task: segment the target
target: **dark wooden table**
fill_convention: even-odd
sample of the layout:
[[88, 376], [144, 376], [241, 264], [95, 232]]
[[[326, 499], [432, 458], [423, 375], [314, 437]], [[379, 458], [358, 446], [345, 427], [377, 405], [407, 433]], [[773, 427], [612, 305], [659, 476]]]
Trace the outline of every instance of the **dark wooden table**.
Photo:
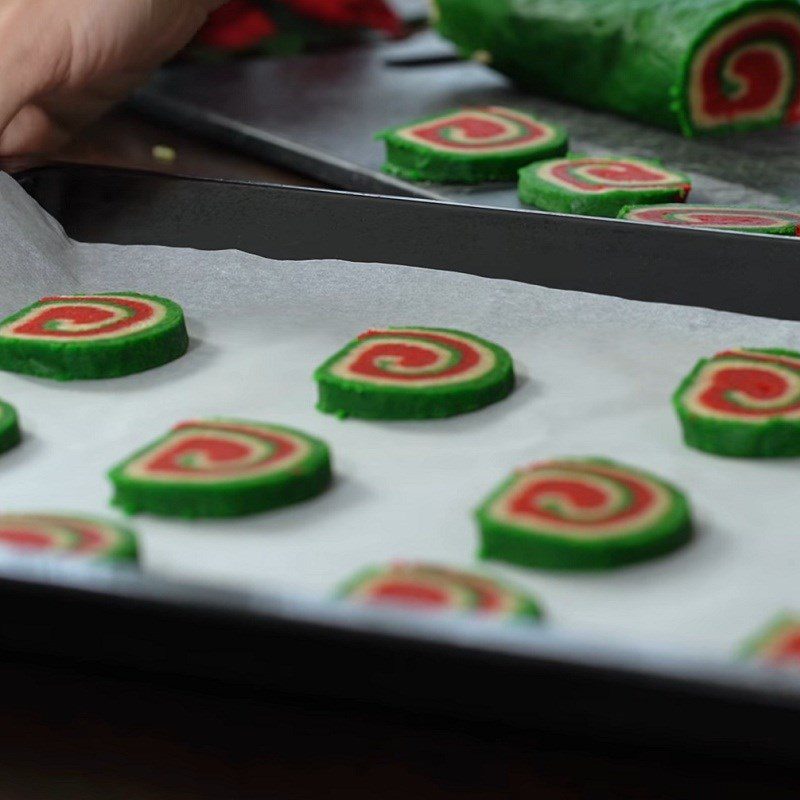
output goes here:
[[[50, 664], [0, 664], [3, 693], [0, 733], [0, 800], [233, 800], [345, 798], [444, 800], [612, 800], [656, 798], [800, 798], [800, 777], [794, 769], [647, 750], [645, 741], [635, 750], [597, 741], [570, 739], [494, 725], [404, 714], [384, 709], [339, 704], [315, 699], [266, 695], [215, 684], [175, 684], [109, 675], [55, 668]], [[68, 160], [166, 171], [182, 174], [314, 185], [313, 181], [220, 149], [150, 123], [129, 112], [117, 112], [91, 128], [62, 155]], [[176, 159], [168, 163], [153, 158], [153, 146], [166, 145], [175, 151]]]

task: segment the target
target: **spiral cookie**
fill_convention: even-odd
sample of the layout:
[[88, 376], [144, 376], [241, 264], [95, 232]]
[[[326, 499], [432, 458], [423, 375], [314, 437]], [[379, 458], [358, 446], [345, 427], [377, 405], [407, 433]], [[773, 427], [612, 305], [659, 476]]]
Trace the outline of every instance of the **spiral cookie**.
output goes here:
[[622, 219], [684, 227], [709, 228], [790, 236], [797, 236], [800, 225], [800, 213], [762, 209], [680, 204], [661, 204], [663, 205], [625, 206], [617, 216]]
[[319, 409], [342, 417], [351, 416], [376, 419], [417, 419], [446, 417], [476, 410], [505, 398], [514, 388], [514, 372], [511, 357], [503, 348], [476, 336], [455, 330], [412, 327], [369, 329], [319, 367], [314, 376], [319, 388]]
[[471, 612], [499, 619], [511, 619], [516, 618], [537, 619], [542, 616], [541, 608], [533, 598], [481, 575], [466, 573], [439, 566], [417, 563], [397, 563], [365, 570], [344, 584], [337, 592], [338, 597], [368, 605], [396, 606], [420, 610]]
[[135, 535], [128, 529], [113, 523], [93, 519], [49, 514], [1, 514], [0, 519], [0, 548], [32, 554], [77, 556], [87, 560], [104, 561], [135, 561], [137, 557], [137, 544]]
[[702, 359], [680, 385], [672, 400], [681, 423], [685, 442], [693, 448], [720, 455], [750, 457], [800, 456], [800, 353], [777, 349], [755, 349], [739, 348], [718, 353], [712, 359]]
[[521, 202], [549, 211], [609, 217], [616, 217], [625, 205], [683, 201], [690, 191], [691, 183], [687, 176], [664, 168], [659, 162], [632, 158], [588, 157], [573, 156], [565, 158], [537, 162], [520, 170], [518, 189]]
[[746, 643], [741, 654], [746, 658], [773, 666], [786, 667], [800, 670], [800, 616], [788, 614], [783, 614], [767, 625], [767, 627]]
[[21, 441], [21, 435], [17, 413], [13, 406], [0, 400], [0, 454], [16, 446]]
[[563, 155], [567, 150], [567, 136], [564, 130], [521, 111], [495, 106], [485, 106], [452, 111], [381, 132], [376, 137], [385, 141], [387, 153], [383, 171], [407, 180], [447, 183], [478, 183], [486, 181], [515, 181], [519, 168], [535, 160]]
[[330, 451], [322, 441], [290, 428], [256, 422], [224, 419], [206, 419], [185, 422], [176, 426], [165, 436], [141, 450], [110, 471], [109, 476], [115, 488], [113, 503], [130, 513], [144, 511], [159, 515], [185, 517], [231, 517], [263, 511], [307, 499], [322, 492], [331, 482]]
[[0, 369], [60, 380], [118, 377], [147, 370], [178, 358], [187, 351], [188, 337], [181, 308], [173, 302], [161, 297], [126, 292], [102, 294], [46, 297], [0, 322]]
[[553, 569], [605, 569], [661, 555], [686, 543], [691, 537], [691, 523], [688, 502], [679, 490], [652, 475], [601, 459], [569, 459], [539, 463], [516, 472], [496, 489], [476, 512], [481, 534], [481, 556], [526, 566]]

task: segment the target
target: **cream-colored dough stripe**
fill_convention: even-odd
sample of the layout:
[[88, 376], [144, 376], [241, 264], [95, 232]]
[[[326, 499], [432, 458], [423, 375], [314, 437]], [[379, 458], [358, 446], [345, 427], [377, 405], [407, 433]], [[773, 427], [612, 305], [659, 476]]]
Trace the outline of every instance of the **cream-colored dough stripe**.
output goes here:
[[[703, 107], [703, 68], [710, 54], [728, 39], [733, 37], [745, 28], [771, 22], [783, 23], [793, 27], [800, 33], [800, 20], [797, 15], [782, 10], [774, 10], [743, 16], [721, 27], [699, 47], [693, 58], [690, 70], [689, 95], [688, 100], [692, 124], [701, 129], [730, 124], [731, 120], [728, 115], [717, 116], [707, 113]], [[775, 43], [758, 40], [746, 44], [729, 54], [723, 67], [726, 79], [739, 86], [739, 96], [750, 88], [745, 85], [743, 77], [735, 74], [735, 62], [742, 54], [758, 50], [770, 52], [776, 57], [780, 66], [782, 79], [781, 83], [775, 90], [772, 101], [763, 107], [736, 114], [735, 121], [761, 119], [780, 112], [785, 106], [793, 89], [794, 64], [786, 49]]]
[[103, 549], [105, 545], [112, 544], [119, 538], [113, 526], [106, 525], [92, 520], [71, 519], [47, 515], [0, 515], [0, 546], [13, 546], [13, 543], [5, 543], [3, 539], [4, 532], [9, 530], [18, 531], [27, 531], [34, 535], [45, 535], [53, 544], [53, 548], [73, 549], [73, 543], [80, 549], [84, 543], [84, 532], [88, 528], [102, 539], [102, 544], [96, 544], [90, 549], [95, 550]]
[[742, 222], [719, 222], [700, 218], [716, 215], [721, 217], [728, 216], [748, 217], [748, 225], [755, 227], [765, 227], [786, 224], [800, 225], [800, 215], [796, 218], [782, 216], [780, 211], [773, 214], [766, 214], [763, 209], [756, 209], [725, 207], [713, 207], [706, 209], [699, 207], [686, 207], [676, 204], [668, 208], [664, 207], [637, 209], [626, 214], [626, 219], [653, 222], [661, 221], [648, 216], [657, 210], [663, 212], [662, 219], [668, 223], [676, 220], [692, 225], [721, 228], [734, 227], [742, 227]]
[[[496, 107], [464, 109], [443, 117], [413, 124], [395, 131], [395, 136], [436, 151], [466, 154], [498, 153], [547, 144], [555, 138], [556, 132], [552, 127], [527, 115]], [[452, 147], [443, 142], [433, 142], [417, 135], [416, 129], [442, 126], [452, 122], [457, 129], [459, 121], [468, 116], [478, 118], [504, 126], [504, 132], [494, 136], [480, 139], [480, 148], [473, 151], [467, 151], [459, 147]], [[542, 137], [522, 143], [507, 140], [518, 136], [518, 128], [513, 125], [514, 120], [526, 127], [533, 126], [542, 131]], [[469, 143], [475, 141], [457, 130], [453, 139], [462, 143]]]
[[[112, 318], [96, 323], [75, 324], [66, 320], [60, 323], [60, 331], [82, 332], [96, 328], [98, 332], [94, 335], [77, 337], [74, 341], [94, 341], [100, 339], [121, 338], [157, 325], [166, 316], [167, 310], [161, 303], [140, 297], [129, 297], [125, 295], [107, 296], [103, 302], [95, 301], [88, 302], [80, 300], [80, 296], [67, 298], [38, 305], [23, 316], [0, 328], [0, 336], [28, 340], [71, 341], [64, 336], [43, 334], [24, 334], [17, 332], [19, 327], [38, 318], [50, 308], [62, 306], [77, 306], [95, 308], [112, 313]], [[129, 300], [146, 305], [152, 309], [153, 315], [120, 330], [104, 333], [102, 329], [115, 323], [128, 316], [126, 310], [113, 303], [114, 297], [124, 300]]]
[[[604, 186], [600, 189], [592, 189], [587, 192], [593, 195], [613, 192], [622, 189], [645, 189], [686, 183], [685, 179], [651, 164], [633, 159], [618, 160], [613, 158], [606, 162], [601, 160], [593, 160], [587, 164], [581, 164], [580, 160], [575, 159], [572, 172], [576, 174], [577, 178], [593, 186]], [[621, 163], [637, 165], [652, 172], [658, 172], [662, 174], [658, 180], [645, 182], [616, 180], [608, 177], [598, 178], [591, 174], [591, 170], [596, 167], [606, 167]], [[565, 163], [573, 164], [573, 160], [565, 159], [561, 159], [551, 162], [544, 162], [537, 170], [537, 176], [548, 182], [562, 187], [572, 192], [582, 192], [581, 188], [561, 179], [554, 174], [553, 170]]]
[[[492, 504], [489, 511], [494, 520], [517, 528], [529, 530], [533, 533], [572, 538], [578, 540], [627, 536], [652, 526], [670, 509], [671, 495], [665, 487], [641, 475], [619, 472], [608, 467], [596, 467], [576, 469], [564, 468], [555, 465], [548, 468], [537, 468], [519, 474], [511, 485]], [[516, 498], [538, 483], [554, 479], [578, 483], [594, 484], [597, 478], [614, 481], [616, 475], [638, 482], [647, 488], [653, 495], [653, 503], [638, 516], [606, 524], [597, 524], [598, 519], [566, 519], [562, 521], [543, 517], [514, 514], [511, 507]], [[611, 514], [618, 513], [611, 502], [609, 510]], [[624, 486], [619, 486], [618, 491], [625, 493]], [[586, 526], [581, 529], [582, 522]]]
[[[429, 386], [438, 386], [462, 383], [479, 378], [491, 371], [496, 366], [496, 357], [490, 349], [475, 341], [447, 332], [430, 331], [411, 329], [393, 329], [389, 330], [374, 330], [380, 337], [367, 337], [330, 368], [331, 374], [343, 379], [373, 385], [393, 386], [412, 390]], [[479, 356], [478, 363], [469, 370], [444, 378], [439, 377], [423, 378], [412, 382], [394, 378], [388, 372], [386, 377], [363, 376], [352, 372], [352, 364], [376, 345], [389, 344], [399, 344], [409, 346], [415, 346], [434, 352], [437, 358], [437, 364], [441, 363], [442, 355], [441, 350], [445, 350], [449, 359], [451, 353], [439, 343], [426, 340], [418, 337], [425, 335], [441, 335], [459, 342], [476, 351]], [[411, 333], [419, 335], [404, 337], [402, 333]], [[423, 373], [430, 370], [431, 366], [423, 368]], [[412, 370], [405, 370], [403, 374], [411, 374]]]
[[[284, 458], [267, 464], [262, 463], [274, 452], [274, 446], [260, 437], [242, 432], [199, 427], [195, 428], [183, 428], [170, 434], [166, 440], [145, 452], [125, 467], [124, 475], [150, 482], [179, 483], [217, 483], [227, 480], [236, 481], [252, 477], [259, 477], [291, 469], [308, 456], [311, 448], [308, 442], [283, 431], [264, 429], [276, 436], [292, 442], [295, 449]], [[200, 436], [224, 439], [248, 448], [248, 454], [234, 462], [221, 463], [200, 459], [204, 463], [197, 472], [176, 474], [170, 471], [160, 473], [153, 471], [150, 465], [165, 453], [169, 452], [182, 442]]]
[[[800, 419], [800, 408], [790, 411], [781, 412], [781, 408], [800, 402], [800, 374], [776, 364], [753, 360], [729, 358], [722, 358], [705, 364], [690, 387], [686, 390], [681, 399], [681, 404], [691, 413], [707, 418], [745, 422], [752, 424], [764, 424], [777, 417], [788, 419]], [[716, 375], [721, 371], [736, 369], [754, 369], [777, 374], [787, 382], [787, 390], [781, 397], [761, 400], [752, 398], [741, 392], [729, 390], [735, 401], [745, 408], [773, 410], [774, 414], [763, 416], [756, 416], [711, 408], [703, 404], [701, 400], [702, 395], [714, 385]]]

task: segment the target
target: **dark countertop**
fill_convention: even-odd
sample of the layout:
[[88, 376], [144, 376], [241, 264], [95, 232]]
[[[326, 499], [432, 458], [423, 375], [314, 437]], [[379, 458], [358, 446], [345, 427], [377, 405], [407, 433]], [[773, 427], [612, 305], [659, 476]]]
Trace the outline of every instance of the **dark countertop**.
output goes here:
[[797, 771], [640, 750], [619, 749], [609, 744], [573, 740], [487, 725], [300, 698], [253, 695], [249, 690], [207, 685], [159, 685], [34, 666], [5, 664], [0, 669], [6, 687], [0, 739], [3, 754], [0, 775], [0, 797], [7, 800], [213, 800], [360, 798], [446, 800], [578, 800], [611, 800], [655, 798], [797, 798]]

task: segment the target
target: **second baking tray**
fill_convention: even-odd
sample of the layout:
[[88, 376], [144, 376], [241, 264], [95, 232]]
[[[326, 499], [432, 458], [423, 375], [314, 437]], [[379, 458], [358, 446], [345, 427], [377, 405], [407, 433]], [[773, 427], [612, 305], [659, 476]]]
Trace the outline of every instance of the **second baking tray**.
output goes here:
[[[8, 654], [58, 658], [70, 663], [159, 674], [199, 676], [306, 693], [316, 693], [473, 715], [490, 715], [520, 723], [633, 740], [786, 754], [793, 750], [790, 734], [800, 715], [800, 686], [791, 677], [742, 667], [712, 665], [587, 645], [549, 631], [500, 629], [477, 625], [446, 626], [323, 603], [179, 585], [152, 577], [59, 569], [48, 564], [0, 562], [0, 593], [17, 611], [0, 619], [0, 642]], [[648, 300], [698, 305], [798, 319], [790, 288], [796, 285], [796, 242], [768, 237], [670, 229], [541, 214], [483, 210], [453, 205], [244, 184], [187, 180], [106, 170], [69, 167], [38, 170], [20, 176], [20, 181], [77, 239], [125, 244], [157, 244], [212, 249], [236, 248], [282, 259], [334, 257], [360, 261], [396, 262]], [[765, 265], [753, 281], [753, 261]], [[716, 284], [733, 287], [733, 292], [715, 291]], [[692, 274], [679, 266], [688, 260]]]
[[521, 207], [513, 184], [486, 184], [470, 187], [407, 182], [380, 173], [385, 145], [373, 137], [381, 129], [465, 105], [506, 105], [527, 110], [567, 127], [573, 152], [624, 154], [661, 159], [673, 168], [690, 173], [693, 183], [692, 202], [739, 206], [789, 207], [800, 205], [800, 131], [797, 127], [743, 134], [692, 139], [617, 117], [522, 92], [499, 74], [475, 62], [456, 60], [453, 47], [428, 30], [403, 41], [339, 49], [320, 54], [274, 59], [248, 59], [221, 65], [184, 64], [164, 69], [136, 96], [136, 107], [159, 118], [338, 187], [353, 190], [443, 199], [470, 204], [499, 207]]

